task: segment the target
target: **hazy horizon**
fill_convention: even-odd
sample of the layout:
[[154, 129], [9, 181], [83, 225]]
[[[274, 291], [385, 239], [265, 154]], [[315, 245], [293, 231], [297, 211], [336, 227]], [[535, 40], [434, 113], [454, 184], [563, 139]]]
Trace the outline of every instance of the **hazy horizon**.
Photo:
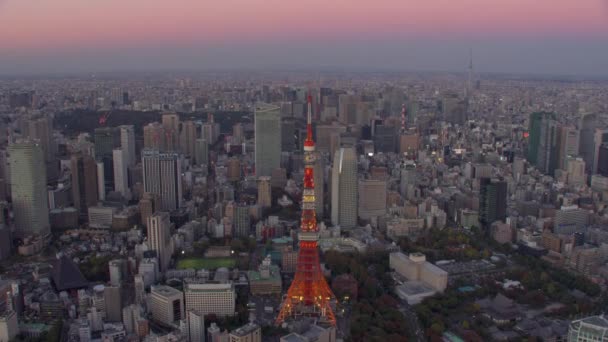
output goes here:
[[140, 0], [121, 1], [37, 0], [0, 0], [0, 44], [4, 47], [0, 57], [0, 75], [163, 70], [267, 69], [330, 68], [365, 70], [439, 71], [462, 72], [468, 67], [470, 48], [474, 53], [475, 72], [554, 75], [608, 76], [608, 0], [536, 0], [497, 0], [491, 4], [483, 0], [462, 0], [457, 2], [445, 0], [413, 1], [382, 0], [358, 3], [344, 0], [325, 2], [318, 0], [300, 3], [271, 0], [230, 0], [219, 2]]

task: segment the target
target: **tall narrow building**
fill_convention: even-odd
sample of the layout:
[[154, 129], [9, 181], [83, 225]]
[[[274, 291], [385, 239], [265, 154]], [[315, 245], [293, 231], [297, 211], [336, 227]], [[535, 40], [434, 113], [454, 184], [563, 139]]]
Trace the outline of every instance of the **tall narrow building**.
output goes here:
[[597, 114], [585, 114], [581, 119], [579, 124], [580, 134], [579, 149], [579, 153], [585, 162], [587, 172], [591, 173], [594, 164], [595, 148], [594, 135], [595, 131], [598, 127], [599, 123]]
[[169, 213], [165, 212], [157, 212], [148, 218], [147, 226], [148, 240], [148, 246], [151, 250], [156, 251], [159, 262], [160, 271], [164, 273], [168, 268], [172, 253], [171, 238], [171, 232], [170, 234], [171, 225], [169, 218]]
[[208, 154], [209, 148], [208, 141], [204, 139], [197, 139], [195, 143], [194, 162], [197, 166], [206, 165], [208, 164]]
[[180, 135], [180, 151], [185, 155], [192, 158], [195, 156], [195, 147], [196, 141], [198, 137], [197, 132], [197, 128], [195, 122], [191, 120], [189, 120], [182, 123]]
[[161, 153], [156, 150], [146, 150], [142, 151], [142, 157], [144, 188], [145, 192], [156, 194], [160, 196], [160, 210], [165, 211], [170, 211], [178, 209], [182, 203], [181, 163], [178, 154], [174, 153]]
[[486, 228], [496, 221], [504, 221], [506, 218], [507, 196], [507, 183], [496, 179], [486, 178], [480, 178], [479, 211], [479, 220], [485, 229]]
[[50, 231], [47, 190], [46, 183], [46, 173], [44, 153], [42, 147], [37, 143], [29, 141], [23, 141], [9, 145], [8, 149], [10, 165], [11, 191], [16, 233], [17, 235], [22, 237], [32, 235], [47, 236]]
[[557, 163], [557, 167], [562, 170], [566, 170], [567, 166], [567, 161], [569, 157], [575, 158], [579, 153], [579, 131], [575, 127], [569, 126], [560, 126], [558, 132], [558, 148]]
[[71, 156], [71, 168], [72, 194], [74, 205], [78, 210], [82, 218], [88, 216], [88, 207], [95, 206], [98, 202], [97, 165], [94, 159], [88, 155], [79, 154]]
[[130, 194], [128, 182], [128, 159], [127, 161], [128, 154], [125, 149], [119, 148], [113, 150], [113, 161], [114, 183], [114, 191], [118, 192], [125, 198], [130, 198]]
[[174, 113], [167, 113], [162, 115], [162, 125], [165, 131], [166, 137], [166, 146], [167, 150], [173, 152], [177, 152], [179, 147], [178, 142], [180, 123], [179, 116]]
[[354, 228], [357, 224], [357, 211], [358, 203], [357, 199], [358, 189], [357, 166], [357, 156], [355, 148], [351, 146], [347, 146], [339, 148], [334, 155], [332, 170], [331, 215], [331, 224], [338, 225], [343, 228]]
[[136, 162], [136, 148], [134, 130], [134, 125], [123, 125], [119, 126], [120, 134], [120, 146], [124, 152], [122, 152], [126, 155], [127, 167], [135, 166]]
[[281, 147], [281, 125], [280, 108], [278, 107], [265, 104], [258, 104], [255, 110], [255, 164], [256, 176], [271, 176], [272, 170], [280, 167]]
[[114, 189], [113, 155], [113, 149], [120, 147], [121, 142], [120, 139], [120, 132], [117, 128], [111, 127], [101, 127], [95, 129], [94, 133], [95, 145], [95, 158], [99, 161], [103, 163], [104, 175], [104, 187], [106, 192]]

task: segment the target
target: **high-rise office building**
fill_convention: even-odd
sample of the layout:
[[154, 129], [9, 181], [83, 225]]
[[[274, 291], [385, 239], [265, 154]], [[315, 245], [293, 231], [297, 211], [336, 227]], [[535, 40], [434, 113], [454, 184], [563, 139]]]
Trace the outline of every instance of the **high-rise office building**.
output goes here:
[[576, 157], [579, 153], [579, 140], [580, 142], [579, 131], [575, 127], [567, 126], [560, 126], [558, 130], [558, 143], [557, 166], [558, 168], [564, 170], [567, 168], [567, 161], [568, 157]]
[[386, 202], [387, 194], [387, 182], [384, 180], [377, 180], [367, 179], [365, 180], [359, 180], [358, 189], [359, 189], [358, 202], [358, 212], [361, 219], [366, 220], [386, 214], [387, 206]]
[[120, 147], [121, 142], [120, 139], [120, 131], [114, 127], [101, 127], [95, 129], [94, 133], [95, 145], [95, 157], [97, 161], [103, 163], [104, 175], [104, 193], [110, 191], [114, 191], [114, 181], [113, 158], [113, 149]]
[[595, 150], [594, 134], [599, 125], [598, 116], [597, 114], [585, 114], [581, 119], [579, 125], [580, 132], [579, 153], [585, 162], [586, 166], [586, 172], [591, 173], [594, 164]]
[[258, 194], [257, 203], [259, 207], [264, 208], [268, 208], [272, 206], [271, 178], [272, 177], [264, 176], [258, 178]]
[[151, 215], [160, 210], [160, 197], [158, 194], [148, 193], [144, 193], [141, 200], [139, 201], [139, 205], [141, 220], [142, 224], [147, 225], [148, 219]]
[[157, 122], [147, 124], [143, 129], [144, 139], [144, 148], [156, 150], [165, 152], [167, 149], [165, 129], [161, 124]]
[[272, 170], [280, 167], [281, 147], [281, 121], [279, 107], [263, 104], [257, 104], [255, 111], [255, 164], [256, 176], [271, 176]]
[[182, 203], [181, 162], [177, 153], [161, 153], [156, 150], [150, 150], [146, 149], [142, 151], [142, 157], [144, 188], [145, 192], [157, 194], [160, 196], [160, 210], [166, 211], [170, 211], [178, 209]]
[[9, 154], [12, 202], [14, 215], [15, 231], [18, 236], [38, 235], [47, 236], [50, 232], [47, 189], [46, 184], [46, 171], [43, 150], [39, 144], [31, 141], [23, 141], [9, 145], [8, 150]]
[[529, 134], [526, 157], [529, 163], [533, 165], [538, 165], [538, 159], [539, 149], [541, 141], [541, 132], [542, 122], [545, 120], [549, 120], [554, 118], [554, 114], [545, 112], [535, 112], [529, 115], [529, 129], [528, 127]]
[[570, 185], [582, 185], [586, 183], [587, 175], [585, 172], [585, 161], [581, 158], [567, 158], [566, 165], [566, 169], [568, 173], [568, 178], [567, 183]]
[[339, 225], [343, 228], [352, 228], [357, 226], [357, 202], [358, 188], [357, 165], [357, 157], [355, 148], [351, 146], [341, 148], [335, 152], [332, 166], [331, 219], [332, 224]]
[[198, 138], [196, 123], [191, 120], [189, 120], [182, 123], [180, 135], [180, 151], [185, 155], [192, 158], [195, 156], [196, 142]]
[[178, 142], [180, 123], [179, 116], [174, 113], [166, 113], [161, 116], [162, 125], [165, 131], [166, 137], [166, 146], [167, 150], [173, 152], [177, 152], [179, 147]]
[[148, 243], [148, 247], [152, 250], [156, 251], [160, 266], [160, 270], [163, 274], [167, 270], [172, 253], [171, 236], [170, 232], [171, 228], [171, 224], [169, 220], [169, 214], [166, 212], [159, 212], [150, 216], [147, 221]]
[[559, 148], [558, 143], [558, 124], [551, 115], [550, 117], [546, 117], [541, 120], [539, 145], [538, 146], [537, 159], [536, 166], [539, 171], [549, 175], [553, 175], [556, 168], [558, 168], [558, 152]]
[[504, 221], [506, 217], [507, 197], [507, 183], [496, 179], [486, 178], [480, 178], [479, 211], [479, 219], [484, 228], [489, 226], [496, 221]]
[[127, 166], [134, 166], [137, 160], [136, 157], [136, 147], [134, 131], [134, 125], [123, 125], [119, 126], [120, 134], [120, 146], [126, 155]]
[[72, 194], [74, 205], [79, 211], [82, 216], [88, 215], [88, 207], [97, 205], [98, 199], [97, 166], [95, 161], [91, 156], [80, 154], [71, 157], [71, 168]]
[[48, 117], [44, 116], [42, 117], [31, 117], [25, 118], [24, 131], [22, 132], [29, 140], [38, 142], [43, 150], [46, 162], [52, 161], [55, 154], [55, 145], [52, 136], [52, 120]]
[[218, 316], [230, 316], [234, 315], [235, 311], [236, 295], [233, 283], [201, 283], [193, 281], [184, 283], [184, 289], [185, 307], [186, 311], [194, 310], [203, 315], [214, 314]]
[[251, 232], [251, 225], [249, 213], [249, 206], [240, 204], [234, 206], [233, 209], [234, 211], [232, 219], [234, 235], [234, 237], [244, 238], [249, 236]]
[[599, 166], [599, 155], [601, 147], [604, 143], [608, 143], [608, 129], [596, 129], [594, 133], [594, 148], [593, 161], [592, 174], [598, 173]]
[[194, 163], [199, 166], [208, 164], [208, 160], [209, 148], [208, 141], [204, 139], [197, 139], [195, 144], [195, 148]]
[[105, 316], [106, 321], [111, 322], [122, 322], [122, 301], [121, 286], [105, 286], [104, 291], [104, 295], [106, 318]]
[[231, 182], [237, 182], [240, 180], [241, 176], [241, 163], [239, 159], [235, 157], [231, 157], [227, 162], [227, 180]]
[[180, 320], [185, 319], [184, 308], [184, 298], [182, 292], [172, 287], [161, 285], [151, 287], [149, 303], [150, 311], [154, 320], [155, 321], [166, 326], [174, 326], [179, 325]]
[[205, 342], [205, 332], [204, 315], [200, 314], [196, 310], [191, 310], [186, 312], [186, 320], [188, 336], [188, 342]]
[[128, 180], [128, 165], [127, 155], [126, 151], [121, 148], [113, 149], [113, 161], [114, 183], [114, 191], [118, 192], [125, 198], [129, 198], [130, 194]]
[[599, 174], [605, 177], [608, 177], [608, 143], [604, 143], [599, 146], [597, 164], [596, 174]]
[[567, 342], [608, 342], [608, 318], [604, 314], [599, 316], [590, 316], [585, 318], [574, 320], [569, 325]]

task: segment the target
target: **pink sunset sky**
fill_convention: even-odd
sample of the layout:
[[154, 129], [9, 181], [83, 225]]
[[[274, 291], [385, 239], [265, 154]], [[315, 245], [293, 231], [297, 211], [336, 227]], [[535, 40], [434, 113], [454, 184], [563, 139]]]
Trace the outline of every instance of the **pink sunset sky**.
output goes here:
[[[386, 45], [411, 40], [462, 44], [465, 52], [470, 46], [483, 51], [485, 41], [499, 46], [501, 41], [510, 44], [519, 40], [535, 45], [549, 40], [554, 48], [577, 49], [590, 47], [604, 53], [599, 44], [608, 41], [608, 0], [322, 0], [118, 0], [0, 0], [0, 70], [23, 67], [18, 61], [32, 63], [38, 58], [61, 58], [63, 51], [69, 51], [70, 59], [82, 52], [83, 57], [92, 50], [118, 52], [127, 48], [131, 60], [151, 47], [194, 48], [211, 49], [218, 46], [230, 46], [231, 52], [246, 51], [256, 44], [276, 44], [274, 48], [292, 45], [329, 48], [327, 64], [335, 65], [342, 57], [342, 53], [363, 42], [383, 41]], [[589, 46], [580, 46], [581, 39]], [[113, 64], [120, 63], [114, 55]], [[316, 56], [322, 62], [324, 56]]]

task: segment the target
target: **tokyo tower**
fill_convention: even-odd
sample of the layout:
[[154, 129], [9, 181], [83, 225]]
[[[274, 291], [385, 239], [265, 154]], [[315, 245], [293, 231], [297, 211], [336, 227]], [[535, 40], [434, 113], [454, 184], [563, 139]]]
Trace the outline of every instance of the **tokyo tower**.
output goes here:
[[304, 145], [304, 156], [305, 166], [303, 192], [301, 225], [299, 235], [299, 250], [295, 277], [287, 293], [275, 323], [280, 326], [287, 318], [306, 316], [318, 317], [322, 321], [331, 325], [336, 326], [336, 320], [333, 310], [330, 305], [331, 300], [335, 298], [321, 270], [318, 249], [318, 240], [319, 236], [315, 210], [315, 199], [313, 171], [315, 160], [315, 145], [312, 135], [312, 97], [308, 95], [307, 135]]

